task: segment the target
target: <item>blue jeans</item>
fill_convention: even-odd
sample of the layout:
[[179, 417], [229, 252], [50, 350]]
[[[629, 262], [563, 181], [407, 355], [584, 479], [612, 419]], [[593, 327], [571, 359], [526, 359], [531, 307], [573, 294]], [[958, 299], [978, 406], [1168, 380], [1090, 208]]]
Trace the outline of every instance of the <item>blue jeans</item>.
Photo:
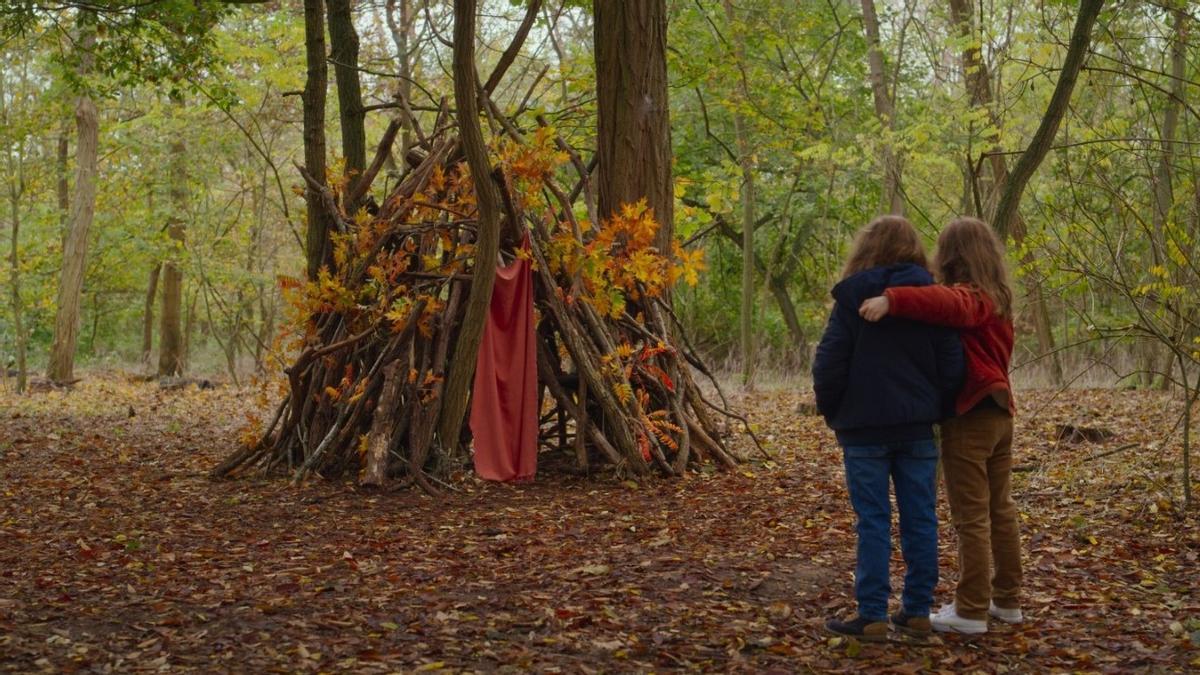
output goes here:
[[855, 573], [855, 591], [860, 616], [870, 620], [885, 620], [891, 590], [889, 572], [891, 549], [891, 516], [889, 494], [889, 478], [894, 485], [899, 515], [902, 553], [906, 566], [902, 604], [904, 614], [911, 616], [926, 616], [930, 613], [933, 591], [938, 579], [936, 496], [935, 480], [938, 451], [933, 439], [873, 445], [844, 447], [844, 461], [850, 500], [857, 516], [857, 565]]

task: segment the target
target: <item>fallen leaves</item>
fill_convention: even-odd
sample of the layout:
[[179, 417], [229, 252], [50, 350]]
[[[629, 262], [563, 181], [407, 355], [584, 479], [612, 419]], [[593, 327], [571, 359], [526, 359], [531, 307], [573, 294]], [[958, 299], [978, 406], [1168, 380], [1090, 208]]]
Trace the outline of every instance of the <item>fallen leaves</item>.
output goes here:
[[[746, 475], [694, 474], [677, 481], [622, 482], [606, 477], [581, 479], [548, 472], [530, 486], [489, 485], [464, 477], [443, 503], [410, 491], [364, 493], [349, 483], [316, 481], [300, 491], [271, 480], [210, 482], [204, 474], [234, 443], [253, 396], [228, 389], [176, 392], [94, 377], [73, 393], [52, 392], [0, 404], [0, 670], [403, 671], [641, 671], [683, 669], [731, 671], [1089, 671], [1178, 670], [1200, 667], [1199, 537], [1195, 514], [1180, 514], [1170, 498], [1172, 466], [1148, 448], [1171, 446], [1152, 433], [1170, 424], [1160, 398], [1136, 392], [1088, 392], [1082, 419], [1078, 397], [1023, 396], [1017, 460], [1036, 469], [1016, 477], [1025, 548], [1027, 623], [979, 639], [933, 638], [927, 645], [862, 643], [825, 636], [823, 620], [852, 613], [853, 521], [845, 495], [840, 451], [818, 418], [795, 415], [804, 397], [784, 392], [761, 392], [744, 401], [753, 426], [773, 435], [773, 461], [746, 464]], [[1053, 432], [1059, 424], [1099, 426], [1118, 432], [1095, 447], [1058, 445]], [[943, 509], [942, 578], [937, 600], [949, 600], [954, 571], [954, 541]], [[1143, 447], [1088, 462], [1089, 457], [1134, 441]], [[900, 589], [902, 568], [897, 550], [893, 588]]]

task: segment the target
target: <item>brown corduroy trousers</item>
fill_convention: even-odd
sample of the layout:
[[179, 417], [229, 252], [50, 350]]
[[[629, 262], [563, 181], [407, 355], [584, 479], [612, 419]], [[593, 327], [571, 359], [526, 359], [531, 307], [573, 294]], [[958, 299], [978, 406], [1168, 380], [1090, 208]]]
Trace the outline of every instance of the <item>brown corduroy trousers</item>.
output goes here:
[[996, 406], [984, 405], [944, 423], [941, 430], [943, 471], [953, 526], [957, 534], [959, 555], [959, 579], [955, 596], [956, 610], [959, 616], [970, 619], [986, 619], [990, 600], [999, 607], [1016, 608], [1020, 606], [1020, 590], [1022, 579], [1021, 559], [1016, 507], [1011, 497], [1013, 418], [1007, 411]]

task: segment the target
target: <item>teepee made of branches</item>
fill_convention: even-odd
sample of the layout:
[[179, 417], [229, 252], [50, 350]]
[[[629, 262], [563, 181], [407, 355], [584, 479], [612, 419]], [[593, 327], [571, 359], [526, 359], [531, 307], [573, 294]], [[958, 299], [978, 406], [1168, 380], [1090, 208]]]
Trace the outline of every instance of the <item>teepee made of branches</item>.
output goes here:
[[[464, 423], [453, 437], [437, 438], [451, 348], [461, 327], [473, 266], [478, 217], [472, 179], [445, 109], [430, 134], [423, 133], [407, 158], [408, 170], [377, 208], [348, 214], [343, 207], [369, 191], [399, 126], [390, 127], [355, 194], [339, 183], [321, 189], [323, 204], [335, 224], [334, 262], [311, 281], [283, 280], [292, 313], [283, 345], [293, 356], [276, 410], [213, 473], [221, 477], [254, 471], [289, 472], [297, 482], [314, 473], [332, 477], [354, 471], [370, 484], [401, 474], [431, 492], [437, 492], [427, 475], [449, 471], [463, 459], [458, 449], [470, 434]], [[698, 374], [711, 380], [710, 392], [721, 395], [715, 377], [686, 342], [666, 296], [673, 285], [695, 277], [700, 259], [678, 246], [664, 255], [653, 246], [657, 223], [645, 205], [628, 205], [606, 223], [578, 217], [576, 203], [587, 175], [566, 144], [542, 119], [527, 133], [505, 119], [506, 135], [495, 143], [496, 166], [491, 176], [502, 196], [501, 256], [507, 263], [520, 254], [531, 258], [534, 270], [542, 446], [569, 453], [580, 472], [607, 465], [625, 473], [677, 475], [693, 463], [707, 461], [728, 469], [739, 461], [727, 443], [728, 418], [745, 422], [723, 402], [713, 403], [695, 379]], [[571, 169], [578, 174], [573, 188], [558, 183]], [[528, 249], [520, 245], [528, 232]]]

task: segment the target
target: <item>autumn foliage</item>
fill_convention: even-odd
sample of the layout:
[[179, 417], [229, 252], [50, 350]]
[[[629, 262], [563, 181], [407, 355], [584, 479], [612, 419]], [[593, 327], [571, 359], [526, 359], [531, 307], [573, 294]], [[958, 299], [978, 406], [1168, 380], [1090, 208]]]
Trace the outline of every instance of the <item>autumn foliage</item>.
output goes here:
[[[290, 471], [297, 482], [310, 474], [335, 475], [352, 472], [373, 483], [388, 475], [404, 474], [432, 492], [426, 473], [446, 472], [461, 461], [458, 438], [435, 438], [451, 344], [459, 326], [473, 264], [477, 219], [473, 182], [454, 137], [428, 139], [402, 179], [376, 209], [347, 213], [349, 182], [331, 173], [321, 198], [337, 226], [332, 238], [333, 264], [322, 267], [315, 279], [280, 278], [289, 309], [286, 325], [275, 346], [288, 365], [286, 383], [264, 395], [282, 397], [271, 420], [252, 419], [242, 447], [214, 470], [219, 477], [247, 471]], [[676, 283], [695, 284], [703, 267], [701, 251], [689, 252], [677, 242], [669, 252], [655, 247], [659, 224], [645, 202], [624, 205], [614, 216], [596, 224], [580, 216], [559, 185], [567, 159], [552, 128], [542, 125], [527, 137], [515, 135], [492, 144], [496, 165], [493, 176], [505, 195], [502, 258], [531, 257], [535, 273], [539, 374], [545, 439], [554, 438], [582, 472], [606, 463], [621, 472], [677, 474], [692, 461], [711, 461], [727, 467], [735, 464], [713, 415], [737, 416], [707, 402], [691, 375], [708, 370], [675, 340], [668, 294]]]

